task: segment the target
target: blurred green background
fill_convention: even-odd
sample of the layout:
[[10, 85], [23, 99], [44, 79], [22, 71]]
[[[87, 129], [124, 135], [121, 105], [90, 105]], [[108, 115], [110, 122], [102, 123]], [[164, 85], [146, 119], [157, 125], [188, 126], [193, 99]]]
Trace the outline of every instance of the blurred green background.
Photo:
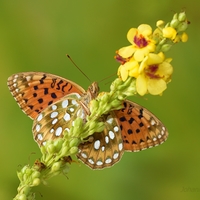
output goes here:
[[[173, 0], [162, 1], [158, 0], [144, 1], [123, 0], [79, 1], [59, 0], [55, 1], [27, 0], [10, 1], [2, 0], [0, 4], [0, 86], [1, 104], [0, 121], [1, 125], [0, 142], [0, 200], [12, 199], [15, 195], [19, 182], [15, 171], [22, 165], [28, 164], [32, 165], [35, 159], [40, 157], [40, 152], [32, 137], [32, 122], [19, 108], [9, 91], [6, 84], [8, 77], [14, 73], [25, 71], [42, 71], [59, 75], [74, 81], [86, 89], [90, 83], [72, 64], [66, 57], [66, 54], [70, 54], [80, 68], [94, 81], [98, 81], [116, 72], [119, 65], [113, 58], [116, 50], [129, 44], [126, 38], [127, 31], [132, 27], [136, 27], [142, 23], [147, 23], [155, 27], [155, 22], [160, 19], [167, 21], [171, 19], [174, 13], [184, 8], [191, 23], [188, 31], [189, 39], [187, 43], [175, 45], [173, 49], [168, 53], [168, 57], [173, 57], [174, 72], [172, 81], [162, 97], [156, 96], [135, 97], [131, 99], [146, 107], [158, 116], [168, 128], [170, 135], [166, 143], [158, 147], [137, 153], [126, 153], [118, 164], [108, 169], [97, 171], [93, 171], [83, 164], [72, 163], [68, 176], [59, 176], [50, 180], [47, 186], [42, 185], [34, 189], [37, 199], [82, 200], [100, 200], [104, 199], [117, 200], [126, 199], [155, 200], [176, 199], [187, 200], [200, 199], [200, 144], [199, 113], [200, 109], [199, 102], [200, 71], [199, 54], [200, 36], [199, 32], [200, 6], [199, 1]], [[109, 87], [109, 80], [100, 83], [101, 90], [108, 91]], [[111, 81], [116, 78], [112, 76]]]

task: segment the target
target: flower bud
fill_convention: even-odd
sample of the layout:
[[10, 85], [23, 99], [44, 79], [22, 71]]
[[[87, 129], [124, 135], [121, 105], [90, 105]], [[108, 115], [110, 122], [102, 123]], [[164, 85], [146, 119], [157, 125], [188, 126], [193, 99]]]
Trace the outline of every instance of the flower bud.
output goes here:
[[62, 162], [61, 164], [61, 161], [57, 161], [59, 162], [56, 162], [52, 165], [51, 170], [52, 172], [56, 172], [60, 170]]
[[33, 178], [31, 179], [38, 178], [39, 178], [41, 174], [39, 173], [41, 172], [35, 171], [34, 171], [31, 176]]
[[78, 147], [72, 147], [71, 149], [70, 147], [69, 153], [70, 151], [70, 155], [75, 154], [79, 153], [78, 152]]
[[49, 154], [52, 154], [56, 152], [56, 149], [54, 145], [52, 144], [48, 144], [47, 146], [47, 150]]
[[63, 142], [63, 138], [59, 138], [54, 141], [55, 152], [59, 152], [62, 147]]
[[24, 194], [19, 194], [21, 195], [17, 196], [18, 200], [27, 200], [26, 195]]
[[188, 35], [184, 32], [181, 36], [181, 41], [183, 42], [187, 42], [188, 38]]
[[170, 26], [174, 28], [175, 28], [179, 25], [180, 21], [178, 19], [174, 19], [170, 22]]
[[186, 20], [186, 16], [185, 12], [183, 12], [178, 15], [178, 20], [181, 21], [181, 22]]
[[181, 23], [180, 23], [177, 29], [178, 33], [179, 32], [185, 31], [188, 27], [188, 23], [187, 22], [183, 22]]
[[32, 186], [38, 186], [41, 182], [39, 178], [35, 178], [33, 181]]
[[159, 20], [156, 22], [156, 26], [162, 28], [164, 26], [165, 22], [163, 20]]
[[71, 147], [78, 146], [78, 145], [80, 141], [78, 138], [73, 138], [69, 143], [70, 148]]
[[164, 44], [161, 48], [162, 53], [163, 52], [165, 52], [169, 51], [172, 46], [171, 44]]

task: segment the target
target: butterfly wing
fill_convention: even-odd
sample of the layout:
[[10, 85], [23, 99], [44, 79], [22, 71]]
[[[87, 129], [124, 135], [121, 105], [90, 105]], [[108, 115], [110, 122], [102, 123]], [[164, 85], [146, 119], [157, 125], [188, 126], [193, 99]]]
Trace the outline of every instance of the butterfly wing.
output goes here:
[[47, 142], [45, 141], [59, 139], [57, 138], [63, 137], [63, 132], [65, 131], [69, 132], [70, 128], [73, 126], [73, 121], [78, 117], [82, 118], [84, 121], [86, 117], [86, 113], [85, 111], [81, 105], [79, 99], [81, 98], [79, 94], [73, 93], [74, 94], [67, 95], [56, 102], [49, 106], [40, 113], [36, 118], [33, 123], [33, 125], [32, 129], [35, 141], [37, 142], [39, 146], [43, 145]]
[[124, 107], [120, 110], [117, 110], [113, 112], [115, 113], [117, 120], [118, 118], [118, 123], [121, 129], [123, 141], [124, 150], [127, 151], [131, 151], [135, 152], [156, 146], [163, 143], [167, 138], [168, 137], [168, 133], [166, 128], [158, 118], [149, 111], [146, 109], [137, 104], [127, 100], [123, 103]]
[[15, 74], [9, 77], [7, 83], [10, 90], [13, 96], [17, 102], [19, 106], [30, 118], [35, 119], [39, 113], [53, 103], [57, 101], [64, 96], [71, 93], [75, 92], [81, 94], [86, 91], [81, 87], [75, 83], [71, 81], [55, 75], [41, 72], [26, 72], [22, 73]]
[[104, 132], [95, 133], [89, 137], [87, 142], [84, 143], [79, 145], [79, 152], [77, 156], [82, 162], [88, 166], [93, 169], [101, 169], [107, 167], [109, 167], [116, 163], [120, 160], [122, 156], [124, 151], [123, 148], [123, 143], [119, 126], [115, 118], [114, 117], [114, 113], [111, 112], [109, 115], [102, 116], [102, 121], [106, 122], [105, 123], [105, 127], [103, 131]]
[[[69, 131], [73, 125], [73, 121], [78, 117], [82, 118], [85, 122], [87, 114], [87, 111], [81, 102], [81, 97], [78, 99], [74, 97], [75, 93], [73, 93], [62, 98], [45, 109], [38, 115], [34, 121], [32, 131], [33, 129], [34, 138], [39, 146], [44, 145], [47, 140], [54, 140], [63, 137], [63, 131]], [[100, 169], [111, 166], [120, 160], [123, 153], [123, 143], [120, 130], [116, 120], [110, 113], [109, 115], [103, 116], [101, 120], [105, 122], [105, 129], [99, 133], [95, 133], [88, 138], [85, 142], [79, 145], [79, 152], [77, 156], [80, 160], [88, 166], [93, 169]]]

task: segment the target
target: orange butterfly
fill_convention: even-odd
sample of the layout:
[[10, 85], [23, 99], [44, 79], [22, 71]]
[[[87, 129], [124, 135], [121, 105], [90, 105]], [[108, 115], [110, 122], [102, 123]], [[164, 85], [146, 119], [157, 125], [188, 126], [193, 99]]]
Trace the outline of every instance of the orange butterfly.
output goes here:
[[[53, 140], [63, 136], [63, 131], [69, 131], [70, 127], [73, 126], [73, 121], [78, 117], [80, 117], [86, 121], [86, 117], [89, 113], [88, 103], [98, 95], [98, 87], [97, 83], [93, 83], [86, 92], [82, 87], [71, 81], [55, 75], [41, 72], [27, 72], [15, 74], [8, 78], [8, 86], [13, 96], [22, 110], [24, 112], [32, 119], [34, 120], [33, 127], [34, 138], [39, 146], [44, 145], [47, 140]], [[87, 165], [93, 169], [100, 169], [111, 166], [120, 160], [125, 150], [126, 151], [135, 152], [156, 146], [163, 143], [168, 138], [168, 133], [165, 127], [159, 119], [153, 115], [150, 111], [131, 101], [125, 100], [123, 103], [123, 109], [112, 111], [109, 114], [101, 116], [101, 120], [104, 122], [105, 126], [104, 130], [100, 133], [94, 133], [88, 141], [79, 145], [79, 150], [77, 157]]]

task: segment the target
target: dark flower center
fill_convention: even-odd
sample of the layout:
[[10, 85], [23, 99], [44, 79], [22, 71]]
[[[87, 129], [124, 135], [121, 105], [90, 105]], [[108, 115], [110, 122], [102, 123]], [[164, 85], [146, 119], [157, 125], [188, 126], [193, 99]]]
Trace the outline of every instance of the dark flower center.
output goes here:
[[145, 39], [143, 35], [138, 35], [136, 34], [134, 38], [134, 43], [140, 48], [146, 47], [148, 45], [148, 41]]
[[147, 69], [145, 69], [145, 71], [146, 75], [150, 78], [153, 79], [157, 79], [162, 78], [158, 75], [154, 73], [156, 73], [158, 69], [158, 65], [150, 65], [150, 67], [149, 65]]
[[114, 58], [120, 63], [123, 65], [124, 64], [130, 60], [130, 56], [129, 58], [124, 58], [117, 53], [119, 52], [116, 52], [117, 54]]

